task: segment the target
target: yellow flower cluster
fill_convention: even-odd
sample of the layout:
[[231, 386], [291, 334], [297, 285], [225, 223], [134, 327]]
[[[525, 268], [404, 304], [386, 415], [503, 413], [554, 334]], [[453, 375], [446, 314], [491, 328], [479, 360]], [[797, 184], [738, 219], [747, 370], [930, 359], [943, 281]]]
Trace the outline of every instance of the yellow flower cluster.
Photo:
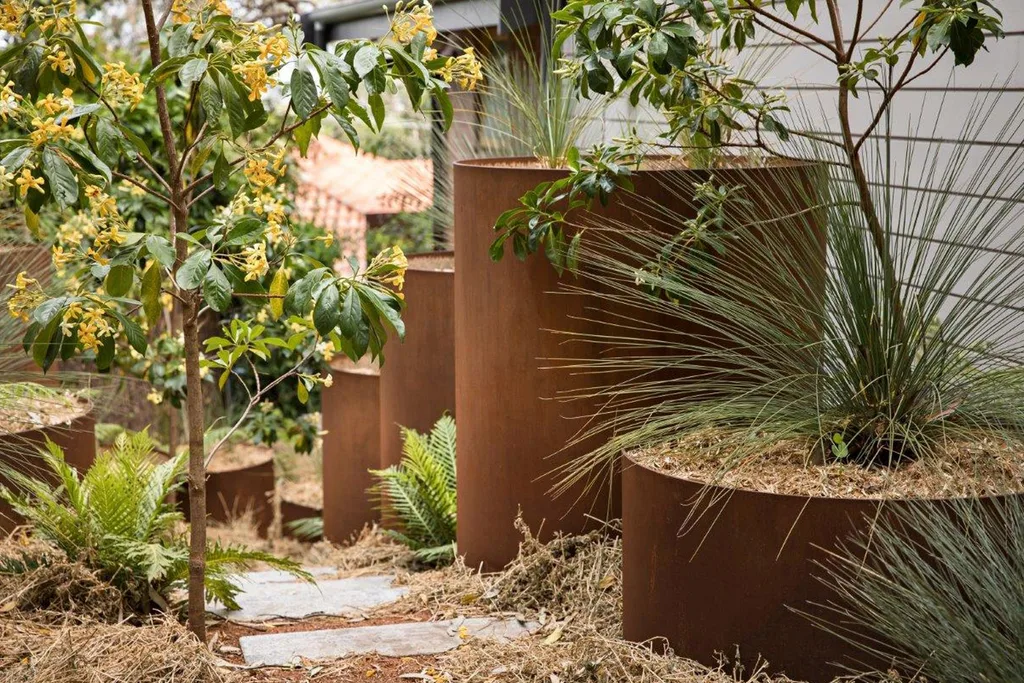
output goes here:
[[102, 304], [95, 301], [88, 302], [74, 302], [68, 305], [62, 317], [61, 328], [65, 336], [70, 336], [77, 330], [78, 340], [84, 351], [99, 351], [103, 338], [112, 337], [116, 330], [106, 317], [106, 311]]
[[408, 265], [407, 258], [399, 246], [392, 246], [381, 251], [368, 265], [366, 271], [367, 279], [386, 285], [392, 286], [396, 290], [401, 291], [404, 285], [404, 278]]
[[283, 239], [286, 220], [285, 207], [283, 202], [268, 192], [261, 192], [252, 200], [252, 210], [254, 214], [264, 217], [267, 223], [266, 235], [271, 244], [277, 244]]
[[437, 31], [433, 23], [432, 5], [425, 0], [420, 4], [412, 3], [408, 5], [398, 2], [395, 8], [395, 13], [391, 20], [390, 31], [395, 40], [402, 44], [410, 44], [415, 37], [421, 33], [425, 35], [427, 45], [431, 45], [437, 37]]
[[31, 313], [45, 298], [38, 280], [28, 277], [27, 272], [23, 271], [17, 275], [15, 284], [6, 286], [15, 291], [8, 302], [8, 309], [11, 316], [20, 319], [25, 322], [29, 321]]
[[67, 34], [75, 31], [77, 12], [77, 0], [71, 0], [67, 2], [55, 2], [45, 5], [40, 3], [31, 10], [32, 18], [43, 32], [51, 31], [60, 34]]
[[249, 101], [255, 101], [261, 98], [269, 88], [277, 84], [276, 80], [270, 77], [267, 72], [267, 63], [261, 60], [251, 60], [233, 66], [232, 71], [240, 75], [244, 83], [250, 90], [248, 97]]
[[209, 12], [214, 14], [231, 15], [231, 11], [224, 0], [174, 0], [171, 9], [172, 22], [177, 26], [201, 19], [203, 14]]
[[23, 22], [25, 16], [28, 11], [28, 4], [20, 0], [3, 0], [0, 4], [0, 30], [22, 37], [24, 29]]
[[75, 75], [76, 68], [74, 63], [64, 50], [57, 49], [46, 56], [46, 64], [55, 72], [60, 72], [68, 76]]
[[20, 176], [14, 181], [18, 187], [21, 198], [25, 198], [30, 190], [35, 190], [41, 193], [44, 192], [43, 186], [45, 182], [42, 178], [33, 176], [33, 168], [27, 163], [22, 169]]
[[252, 281], [257, 280], [265, 276], [269, 269], [266, 253], [266, 244], [263, 242], [258, 242], [243, 249], [244, 262], [241, 267], [245, 275], [245, 281]]
[[279, 66], [287, 59], [290, 54], [290, 47], [286, 38], [282, 34], [278, 33], [268, 39], [263, 44], [260, 51], [260, 59], [266, 60], [275, 66]]
[[75, 133], [75, 129], [62, 118], [49, 117], [44, 120], [39, 118], [34, 118], [31, 123], [34, 129], [29, 133], [30, 140], [35, 147], [41, 147], [48, 142], [55, 142], [72, 139]]
[[142, 101], [145, 89], [138, 74], [130, 73], [123, 62], [115, 63], [107, 63], [103, 65], [102, 93], [105, 97], [117, 104], [133, 109]]
[[45, 98], [36, 103], [36, 107], [43, 110], [50, 116], [55, 116], [58, 114], [71, 111], [74, 107], [73, 91], [69, 88], [65, 88], [59, 98], [55, 97], [53, 93], [47, 94]]
[[13, 91], [13, 82], [8, 81], [0, 91], [0, 119], [7, 123], [9, 117], [16, 117], [20, 110], [21, 96]]
[[251, 157], [246, 163], [243, 173], [256, 194], [260, 193], [275, 185], [284, 173], [284, 150], [275, 153], [271, 152]]
[[90, 185], [86, 187], [85, 193], [89, 200], [90, 211], [95, 232], [92, 246], [86, 254], [102, 264], [106, 263], [105, 253], [110, 248], [124, 243], [127, 238], [122, 232], [126, 227], [117, 207], [116, 200], [97, 186]]
[[437, 70], [437, 74], [447, 83], [455, 82], [462, 90], [472, 91], [483, 78], [481, 63], [476, 59], [474, 48], [468, 46], [461, 55], [449, 58], [441, 68]]

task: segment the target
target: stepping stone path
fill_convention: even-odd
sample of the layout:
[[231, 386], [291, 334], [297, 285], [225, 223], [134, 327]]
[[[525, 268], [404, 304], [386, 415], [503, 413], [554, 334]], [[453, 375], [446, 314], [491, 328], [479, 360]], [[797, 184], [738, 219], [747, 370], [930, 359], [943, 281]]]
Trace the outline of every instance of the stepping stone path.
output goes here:
[[[371, 576], [341, 579], [321, 579], [314, 583], [302, 581], [284, 572], [269, 571], [248, 573], [241, 583], [244, 591], [236, 597], [240, 610], [229, 611], [222, 606], [207, 605], [211, 613], [240, 622], [257, 622], [280, 618], [299, 619], [318, 615], [337, 616], [358, 616], [369, 609], [393, 602], [408, 593], [408, 588], [392, 586], [394, 576]], [[314, 577], [336, 575], [338, 570], [329, 568], [307, 568]]]
[[525, 623], [512, 619], [469, 618], [444, 621], [406, 623], [327, 630], [284, 633], [241, 637], [240, 645], [246, 664], [252, 666], [288, 666], [306, 660], [338, 659], [363, 654], [376, 654], [393, 657], [439, 654], [451, 650], [475, 638], [484, 638], [502, 642], [527, 635], [537, 628], [537, 624]]
[[[396, 657], [438, 654], [453, 649], [477, 637], [502, 642], [527, 635], [539, 628], [539, 624], [515, 619], [481, 618], [466, 618], [445, 621], [404, 623], [248, 636], [239, 639], [244, 661], [250, 666], [289, 666], [305, 660], [325, 660], [367, 654]], [[281, 571], [252, 572], [242, 579], [243, 592], [236, 598], [241, 609], [233, 611], [208, 606], [209, 611], [234, 621], [257, 622], [280, 618], [300, 619], [316, 615], [357, 616], [368, 610], [394, 601], [407, 594], [408, 588], [393, 586], [394, 576], [386, 575], [336, 579], [337, 570], [329, 567], [306, 568], [318, 580], [316, 584], [307, 583]]]

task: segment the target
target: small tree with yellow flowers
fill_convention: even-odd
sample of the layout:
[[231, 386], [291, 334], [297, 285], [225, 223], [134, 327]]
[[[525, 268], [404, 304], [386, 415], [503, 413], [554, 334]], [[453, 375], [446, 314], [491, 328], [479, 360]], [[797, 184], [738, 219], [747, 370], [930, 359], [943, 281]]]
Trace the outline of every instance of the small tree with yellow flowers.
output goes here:
[[[274, 319], [286, 314], [308, 322], [309, 331], [355, 360], [367, 353], [380, 358], [388, 327], [403, 335], [401, 286], [407, 261], [399, 249], [386, 250], [353, 276], [341, 276], [322, 263], [294, 282], [288, 280], [291, 239], [277, 189], [290, 145], [303, 152], [329, 115], [355, 140], [354, 118], [379, 129], [386, 116], [384, 94], [403, 84], [415, 109], [432, 96], [449, 124], [453, 112], [446, 93], [450, 82], [472, 85], [480, 76], [473, 54], [441, 59], [430, 46], [436, 37], [429, 4], [396, 8], [389, 35], [378, 41], [344, 40], [330, 52], [305, 43], [298, 26], [270, 27], [235, 20], [222, 0], [176, 0], [159, 15], [151, 0], [142, 0], [150, 63], [142, 74], [130, 72], [122, 63], [104, 63], [90, 42], [88, 26], [78, 19], [75, 0], [1, 0], [0, 28], [8, 34], [0, 59], [0, 117], [20, 135], [0, 141], [0, 184], [18, 198], [31, 227], [44, 205], [52, 205], [69, 217], [52, 252], [57, 269], [75, 269], [67, 292], [51, 298], [24, 272], [17, 279], [9, 311], [30, 323], [24, 346], [42, 368], [87, 350], [101, 371], [111, 367], [120, 337], [139, 353], [148, 346], [143, 324], [160, 316], [162, 296], [171, 295], [184, 342], [191, 526], [188, 619], [191, 631], [205, 639], [204, 556], [206, 545], [204, 422], [202, 373], [214, 370], [222, 387], [238, 365], [302, 342], [301, 334], [287, 340], [269, 337], [256, 321], [234, 320], [222, 336], [206, 341], [209, 358], [203, 360], [198, 322], [204, 310], [224, 311], [235, 296], [262, 298]], [[129, 184], [161, 201], [170, 215], [170, 235], [133, 231], [120, 215], [111, 190], [114, 182]], [[124, 114], [152, 96], [163, 142], [159, 149], [149, 149], [127, 122]], [[191, 215], [206, 194], [225, 188], [231, 176], [241, 171], [246, 180], [226, 211], [213, 217]], [[283, 116], [271, 117], [263, 96], [287, 73], [282, 89], [288, 100]], [[290, 373], [299, 383], [299, 396], [328, 378]], [[287, 374], [258, 389], [250, 405]], [[171, 109], [185, 114], [173, 121]]]

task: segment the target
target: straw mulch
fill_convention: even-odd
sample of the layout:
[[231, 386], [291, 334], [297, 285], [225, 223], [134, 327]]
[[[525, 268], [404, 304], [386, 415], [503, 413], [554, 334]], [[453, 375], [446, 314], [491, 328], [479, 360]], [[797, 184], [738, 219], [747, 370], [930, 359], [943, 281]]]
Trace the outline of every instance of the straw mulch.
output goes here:
[[233, 680], [211, 652], [174, 620], [146, 620], [143, 624], [127, 609], [122, 593], [79, 563], [70, 563], [41, 544], [13, 538], [0, 543], [0, 683], [226, 683]]

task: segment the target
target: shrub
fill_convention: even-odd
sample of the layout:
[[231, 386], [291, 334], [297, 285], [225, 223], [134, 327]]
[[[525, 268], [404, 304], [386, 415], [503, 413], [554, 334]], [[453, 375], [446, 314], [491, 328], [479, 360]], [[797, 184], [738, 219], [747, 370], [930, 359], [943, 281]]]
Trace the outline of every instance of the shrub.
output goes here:
[[370, 470], [379, 481], [370, 491], [381, 496], [382, 514], [384, 521], [397, 527], [386, 532], [415, 551], [418, 559], [431, 564], [454, 559], [456, 532], [456, 428], [454, 419], [447, 415], [440, 418], [428, 435], [421, 434], [412, 429], [402, 428], [403, 440], [403, 458], [400, 465], [381, 470]]
[[[188, 542], [181, 530], [182, 515], [168, 499], [182, 484], [188, 453], [159, 464], [154, 460], [152, 440], [146, 432], [119, 435], [113, 447], [100, 455], [84, 476], [65, 462], [62, 450], [51, 442], [40, 456], [51, 478], [30, 477], [7, 466], [0, 467], [0, 473], [11, 482], [12, 488], [0, 487], [0, 495], [30, 524], [36, 536], [55, 545], [70, 561], [79, 561], [124, 592], [130, 604], [141, 613], [148, 613], [154, 605], [169, 611], [172, 591], [184, 587], [188, 574]], [[205, 583], [207, 597], [235, 610], [239, 588], [233, 576], [252, 563], [261, 562], [303, 578], [310, 578], [296, 563], [241, 546], [215, 544], [207, 548]]]

